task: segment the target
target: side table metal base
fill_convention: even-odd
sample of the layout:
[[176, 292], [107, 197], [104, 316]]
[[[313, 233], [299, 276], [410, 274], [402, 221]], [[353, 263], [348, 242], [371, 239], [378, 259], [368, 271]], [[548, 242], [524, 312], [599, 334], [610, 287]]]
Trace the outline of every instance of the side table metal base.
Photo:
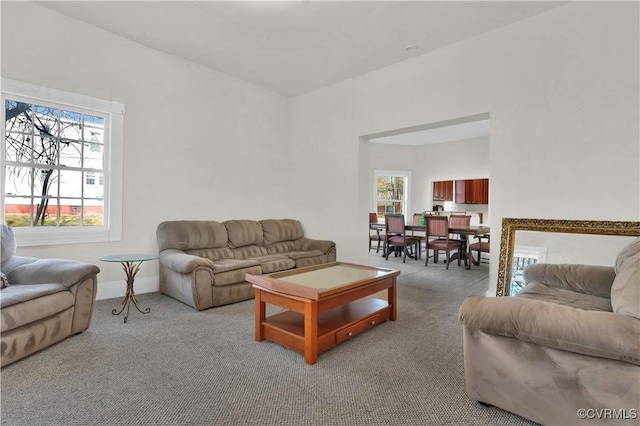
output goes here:
[[136, 299], [133, 287], [135, 276], [139, 269], [142, 262], [133, 262], [125, 261], [121, 262], [126, 275], [127, 288], [125, 297], [122, 302], [122, 305], [119, 312], [117, 308], [112, 310], [112, 315], [120, 315], [126, 307], [126, 313], [124, 319], [124, 323], [127, 323], [131, 303], [141, 314], [146, 314], [150, 312], [150, 308], [141, 309]]

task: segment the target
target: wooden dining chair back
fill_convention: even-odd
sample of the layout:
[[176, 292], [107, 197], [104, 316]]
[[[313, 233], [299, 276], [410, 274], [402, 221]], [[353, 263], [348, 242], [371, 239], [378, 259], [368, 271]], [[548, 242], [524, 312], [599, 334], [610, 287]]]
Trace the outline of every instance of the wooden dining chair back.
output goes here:
[[384, 240], [386, 236], [381, 230], [381, 226], [376, 226], [378, 223], [378, 217], [376, 213], [369, 213], [369, 230], [370, 234], [369, 243], [369, 253], [372, 248], [372, 243], [375, 242], [376, 244], [376, 253], [378, 253]]
[[[449, 227], [452, 228], [469, 227], [471, 219], [471, 215], [454, 215], [452, 214], [449, 218]], [[462, 239], [460, 235], [461, 234], [453, 233], [450, 235], [450, 239], [460, 240]]]
[[[444, 251], [446, 256], [446, 269], [449, 269], [451, 251], [456, 250], [460, 251], [463, 243], [459, 240], [451, 240], [449, 232], [449, 218], [446, 216], [426, 216], [426, 226], [425, 226], [427, 241], [427, 250], [432, 248], [434, 255], [434, 262], [438, 263], [438, 252]], [[460, 267], [461, 261], [461, 253], [458, 253], [458, 264]], [[425, 263], [425, 266], [428, 266], [428, 261], [429, 257], [427, 252]]]
[[470, 215], [454, 215], [452, 214], [449, 218], [449, 225], [452, 227], [467, 227], [470, 225], [471, 217]]
[[403, 258], [403, 263], [405, 263], [407, 252], [410, 248], [415, 247], [415, 258], [418, 259], [419, 255], [418, 251], [420, 248], [418, 243], [419, 239], [415, 236], [407, 235], [407, 232], [405, 228], [405, 219], [403, 214], [389, 214], [385, 216], [385, 229], [386, 237], [384, 249], [385, 257], [387, 261], [392, 247], [401, 250]]
[[[424, 230], [418, 231], [413, 230], [409, 234], [419, 239], [418, 245], [419, 243], [421, 248], [426, 240], [426, 234]], [[424, 226], [424, 223], [421, 224], [422, 220], [422, 213], [414, 213], [413, 216], [412, 225], [416, 227]], [[425, 249], [426, 251], [426, 244]]]

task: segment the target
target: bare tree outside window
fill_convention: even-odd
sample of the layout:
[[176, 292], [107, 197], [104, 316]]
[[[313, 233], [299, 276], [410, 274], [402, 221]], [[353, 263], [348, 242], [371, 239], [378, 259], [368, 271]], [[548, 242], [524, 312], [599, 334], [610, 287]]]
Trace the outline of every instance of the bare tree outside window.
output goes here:
[[377, 210], [378, 215], [391, 214], [404, 214], [405, 180], [405, 176], [377, 176]]
[[86, 180], [87, 174], [103, 174], [103, 153], [105, 118], [62, 107], [55, 107], [5, 99], [5, 194], [4, 198], [5, 220], [11, 226], [94, 226], [103, 224], [103, 187], [96, 185], [87, 188]]

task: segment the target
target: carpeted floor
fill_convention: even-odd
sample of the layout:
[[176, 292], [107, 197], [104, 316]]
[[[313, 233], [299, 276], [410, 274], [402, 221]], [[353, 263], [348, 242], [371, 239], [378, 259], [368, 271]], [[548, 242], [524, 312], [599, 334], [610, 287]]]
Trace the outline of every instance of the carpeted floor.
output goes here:
[[465, 394], [461, 327], [457, 315], [460, 304], [467, 296], [484, 294], [488, 284], [488, 265], [466, 271], [454, 264], [446, 272], [444, 264], [424, 266], [423, 262], [390, 258], [388, 262], [371, 252], [371, 264], [401, 270], [398, 292], [398, 321], [384, 323], [320, 355], [317, 365], [307, 366], [302, 355], [272, 343], [254, 341], [253, 300], [200, 312], [158, 293], [139, 295], [141, 306], [152, 308], [147, 316], [132, 311], [127, 325], [110, 311], [121, 303], [116, 299], [97, 301], [91, 329], [1, 370], [1, 425], [446, 425], [534, 425], [525, 419], [493, 407], [485, 407], [467, 399]]

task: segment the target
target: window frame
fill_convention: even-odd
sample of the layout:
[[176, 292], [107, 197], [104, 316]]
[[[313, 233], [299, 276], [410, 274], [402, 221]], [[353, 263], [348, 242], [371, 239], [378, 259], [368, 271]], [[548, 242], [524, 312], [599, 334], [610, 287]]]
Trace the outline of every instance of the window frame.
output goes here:
[[[103, 159], [104, 163], [104, 191], [103, 226], [96, 226], [63, 227], [57, 226], [33, 227], [12, 227], [20, 246], [35, 246], [98, 242], [120, 241], [122, 237], [123, 163], [124, 137], [124, 121], [125, 107], [122, 103], [100, 99], [14, 80], [2, 78], [1, 92], [3, 105], [2, 114], [5, 119], [6, 99], [21, 100], [36, 103], [40, 102], [57, 104], [62, 107], [77, 108], [91, 111], [108, 117], [105, 134]], [[0, 148], [0, 162], [2, 177], [0, 203], [0, 218], [5, 224], [6, 142]]]
[[384, 176], [401, 177], [405, 180], [405, 184], [403, 196], [403, 208], [406, 221], [410, 211], [410, 197], [411, 179], [412, 171], [403, 171], [383, 170], [375, 169], [373, 179], [373, 209], [372, 211], [377, 213], [378, 203], [377, 205], [378, 199], [377, 200], [378, 191], [377, 182], [379, 177]]

